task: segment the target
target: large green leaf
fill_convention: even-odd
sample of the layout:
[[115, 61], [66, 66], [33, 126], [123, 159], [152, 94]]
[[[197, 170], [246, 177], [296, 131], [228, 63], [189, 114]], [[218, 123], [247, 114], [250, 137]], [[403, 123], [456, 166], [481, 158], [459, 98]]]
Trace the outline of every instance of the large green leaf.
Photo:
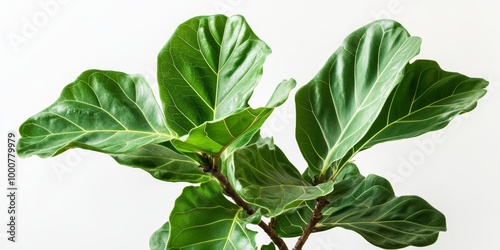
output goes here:
[[185, 188], [180, 196], [176, 201], [170, 216], [170, 235], [168, 245], [168, 249], [191, 249], [195, 250], [216, 249], [225, 250], [232, 249], [236, 250], [247, 249], [256, 249], [257, 247], [255, 240], [256, 232], [250, 230], [245, 228], [251, 219], [248, 217], [243, 209], [230, 202], [225, 198], [219, 185], [215, 182], [207, 182], [198, 187], [189, 187]]
[[302, 177], [300, 173], [286, 157], [284, 153], [274, 144], [269, 137], [258, 142], [239, 149], [235, 151], [231, 161], [232, 165], [229, 172], [231, 181], [242, 198], [248, 202], [269, 211], [265, 215], [269, 217], [274, 217], [286, 211], [298, 207], [303, 201], [310, 200], [314, 200], [319, 197], [327, 195], [333, 190], [333, 182], [324, 183], [314, 186], [305, 181]]
[[210, 154], [220, 154], [232, 144], [232, 148], [237, 148], [244, 145], [262, 125], [276, 107], [282, 104], [287, 98], [290, 92], [296, 85], [295, 79], [286, 80], [279, 84], [266, 107], [254, 109], [249, 107], [241, 111], [217, 121], [206, 122], [190, 131], [185, 137], [178, 140], [174, 140], [173, 143], [178, 150], [186, 152], [202, 152]]
[[195, 161], [188, 157], [178, 153], [166, 146], [155, 144], [148, 144], [133, 151], [121, 154], [115, 154], [111, 156], [120, 164], [142, 169], [146, 171], [156, 178], [160, 180], [172, 182], [184, 182], [199, 183], [208, 181], [213, 179], [208, 173], [204, 173], [199, 167], [199, 164]]
[[297, 92], [296, 97], [297, 122], [296, 137], [301, 151], [309, 165], [309, 171], [311, 175], [325, 174], [337, 159], [341, 159], [366, 133], [377, 117], [387, 98], [393, 89], [401, 80], [404, 67], [419, 51], [420, 39], [416, 37], [410, 37], [406, 30], [398, 23], [388, 20], [380, 20], [358, 29], [346, 38], [343, 45], [329, 58], [326, 64], [314, 78]]
[[412, 245], [415, 246], [426, 246], [434, 243], [437, 239], [440, 231], [446, 231], [446, 224], [444, 215], [420, 197], [414, 196], [407, 196], [395, 197], [394, 192], [389, 182], [384, 178], [374, 175], [368, 175], [366, 179], [354, 188], [343, 194], [333, 194], [331, 203], [324, 212], [325, 219], [317, 227], [341, 227], [357, 232], [372, 244], [384, 248], [400, 248]]
[[365, 149], [382, 142], [413, 137], [423, 134], [427, 132], [440, 129], [447, 125], [453, 117], [471, 110], [476, 106], [478, 99], [486, 93], [487, 80], [476, 78], [470, 78], [461, 74], [442, 70], [436, 62], [427, 60], [417, 60], [405, 68], [404, 76], [401, 82], [392, 92], [379, 115], [365, 136], [356, 144], [351, 153], [346, 157], [345, 161], [359, 151]]
[[254, 34], [242, 16], [233, 16], [229, 18], [222, 15], [195, 17], [185, 22], [178, 27], [169, 41], [161, 51], [158, 58], [158, 76], [160, 93], [168, 125], [180, 135], [186, 134], [192, 129], [208, 121], [218, 120], [248, 107], [247, 103], [262, 74], [262, 67], [266, 56], [271, 52], [267, 45]]
[[48, 157], [56, 155], [70, 148], [77, 147], [108, 153], [122, 153], [130, 151], [151, 143], [157, 143], [173, 139], [174, 135], [167, 128], [160, 108], [149, 86], [141, 76], [109, 71], [90, 70], [81, 74], [76, 81], [66, 86], [58, 100], [46, 109], [29, 119], [21, 125], [19, 130], [22, 137], [18, 144], [18, 152], [21, 157], [36, 155], [43, 157]]
[[170, 228], [169, 222], [166, 222], [165, 224], [151, 235], [149, 243], [150, 247], [150, 250], [167, 250], [167, 243], [169, 238], [169, 234]]
[[[336, 227], [341, 227], [357, 232], [373, 245], [388, 249], [400, 248], [408, 246], [426, 246], [432, 244], [437, 240], [439, 232], [447, 229], [444, 215], [418, 196], [406, 196], [396, 197], [390, 183], [384, 178], [374, 175], [370, 175], [363, 179], [353, 164], [348, 164], [351, 172], [346, 178], [335, 185], [335, 189], [329, 197], [329, 204], [323, 210], [323, 218], [316, 226], [315, 231], [321, 231]], [[278, 233], [287, 236], [299, 235], [304, 226], [304, 218], [310, 218], [315, 204], [310, 202], [307, 205], [296, 211], [285, 214], [278, 218], [275, 227]]]

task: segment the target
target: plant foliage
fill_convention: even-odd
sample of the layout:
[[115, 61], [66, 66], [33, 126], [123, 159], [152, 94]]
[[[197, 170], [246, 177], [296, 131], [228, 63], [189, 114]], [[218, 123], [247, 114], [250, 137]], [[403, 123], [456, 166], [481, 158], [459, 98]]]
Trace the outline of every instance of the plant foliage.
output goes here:
[[[242, 16], [215, 15], [195, 17], [181, 24], [158, 55], [158, 76], [161, 104], [157, 103], [149, 86], [141, 76], [112, 71], [91, 70], [84, 72], [72, 83], [66, 86], [57, 101], [22, 124], [19, 129], [21, 136], [17, 149], [20, 156], [50, 157], [76, 147], [109, 154], [120, 164], [143, 169], [159, 180], [200, 184], [186, 187], [178, 198], [167, 222], [150, 237], [150, 249], [263, 249], [287, 249], [282, 237], [299, 237], [294, 249], [301, 249], [309, 234], [337, 227], [355, 231], [373, 245], [387, 249], [430, 245], [436, 241], [439, 233], [446, 230], [445, 216], [419, 196], [396, 196], [389, 182], [382, 177], [374, 175], [362, 176], [352, 160], [356, 153], [383, 142], [413, 137], [445, 127], [455, 116], [472, 110], [485, 93], [486, 81], [441, 69], [435, 61], [413, 59], [420, 51], [420, 38], [410, 35], [399, 23], [389, 20], [375, 21], [351, 33], [310, 82], [301, 87], [295, 95], [296, 111], [296, 139], [307, 165], [303, 174], [288, 160], [284, 152], [269, 138], [261, 138], [259, 130], [274, 109], [283, 104], [296, 84], [292, 78], [279, 84], [266, 105], [258, 108], [251, 107], [248, 103], [262, 75], [264, 60], [272, 51], [251, 29]], [[249, 224], [259, 225], [272, 241], [270, 245], [258, 246], [255, 239], [257, 232], [248, 228]]]

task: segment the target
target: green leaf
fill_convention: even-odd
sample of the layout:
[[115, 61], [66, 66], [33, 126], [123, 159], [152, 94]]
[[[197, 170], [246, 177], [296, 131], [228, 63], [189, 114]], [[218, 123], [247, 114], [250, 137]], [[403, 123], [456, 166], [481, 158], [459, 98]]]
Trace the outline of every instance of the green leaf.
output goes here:
[[148, 144], [133, 151], [122, 154], [117, 154], [111, 155], [118, 163], [129, 166], [142, 169], [146, 171], [156, 178], [160, 180], [172, 182], [184, 182], [199, 183], [206, 182], [213, 179], [210, 175], [201, 171], [197, 162], [188, 157], [175, 152], [166, 146], [155, 144]]
[[274, 222], [273, 227], [274, 229], [280, 237], [288, 238], [291, 237], [298, 237], [302, 234], [306, 227], [313, 213], [315, 207], [316, 201], [312, 200], [304, 201], [299, 207], [281, 214], [277, 216]]
[[419, 51], [420, 39], [416, 37], [410, 37], [406, 30], [398, 23], [388, 20], [380, 20], [358, 29], [346, 38], [343, 45], [329, 58], [326, 64], [314, 78], [297, 92], [296, 97], [297, 122], [296, 136], [300, 149], [308, 164], [311, 175], [325, 174], [333, 165], [335, 161], [342, 158], [366, 133], [382, 108], [392, 90], [401, 81], [403, 68]]
[[427, 60], [418, 60], [406, 67], [403, 79], [399, 85], [392, 92], [379, 115], [363, 139], [359, 141], [345, 161], [359, 151], [365, 149], [382, 142], [413, 137], [445, 127], [455, 116], [470, 111], [475, 108], [477, 102], [486, 92], [485, 87], [489, 84], [483, 79], [471, 78], [461, 74], [442, 70], [436, 62]]
[[324, 212], [325, 218], [318, 227], [341, 227], [357, 232], [372, 244], [384, 248], [400, 248], [412, 245], [415, 246], [426, 246], [434, 243], [437, 239], [440, 231], [446, 231], [446, 224], [444, 215], [421, 198], [416, 196], [407, 196], [395, 197], [394, 192], [389, 182], [384, 178], [374, 175], [368, 175], [365, 180], [351, 190], [343, 194], [336, 194], [332, 195], [332, 202]]
[[256, 220], [252, 217], [248, 217], [243, 209], [230, 202], [225, 198], [219, 185], [215, 182], [207, 182], [198, 187], [189, 187], [185, 188], [180, 196], [176, 201], [170, 216], [170, 236], [168, 244], [168, 249], [197, 249], [201, 250], [208, 249], [218, 249], [223, 250], [232, 249], [236, 250], [245, 249], [257, 249], [255, 238], [256, 232], [250, 230], [246, 228], [247, 224]]
[[149, 243], [150, 247], [150, 250], [166, 250], [167, 243], [169, 238], [169, 233], [170, 229], [169, 222], [166, 222], [165, 224], [151, 235]]
[[161, 110], [149, 86], [141, 76], [109, 71], [89, 70], [81, 74], [76, 81], [66, 86], [58, 100], [46, 109], [29, 119], [21, 125], [19, 130], [22, 137], [19, 141], [18, 148], [19, 155], [23, 157], [34, 155], [42, 157], [50, 157], [61, 153], [71, 148], [78, 147], [108, 153], [122, 153], [130, 151], [151, 143], [157, 143], [173, 139], [175, 135], [167, 129]]
[[[396, 197], [390, 183], [384, 178], [374, 175], [370, 175], [360, 181], [360, 175], [350, 173], [348, 178], [335, 185], [335, 190], [329, 197], [329, 204], [323, 210], [323, 219], [316, 225], [315, 230], [320, 231], [336, 227], [341, 227], [357, 232], [373, 245], [387, 249], [402, 248], [408, 246], [426, 246], [434, 243], [437, 239], [440, 231], [446, 231], [446, 224], [444, 215], [418, 196], [406, 196]], [[300, 216], [309, 216], [303, 218], [309, 218], [314, 208], [314, 203], [310, 203], [293, 213], [284, 214], [277, 221], [275, 225], [278, 233], [291, 235], [298, 233], [299, 229], [303, 228], [304, 223]], [[345, 187], [337, 189], [337, 184]]]
[[265, 245], [261, 246], [261, 250], [276, 250], [276, 248], [274, 244], [275, 243], [270, 242], [272, 243], [270, 243], [267, 245]]
[[[308, 223], [313, 213], [316, 204], [316, 200], [309, 200], [303, 202], [300, 206], [293, 210], [283, 213], [275, 218], [274, 228], [281, 237], [295, 237], [300, 236]], [[338, 172], [336, 178], [333, 179], [335, 193], [343, 193], [360, 183], [364, 178], [360, 173], [357, 167], [353, 164], [349, 163]]]
[[255, 109], [251, 108], [247, 108], [218, 121], [206, 122], [190, 131], [188, 135], [178, 140], [174, 140], [173, 143], [178, 150], [185, 152], [202, 152], [210, 154], [220, 154], [232, 144], [232, 148], [237, 148], [245, 145], [262, 125], [276, 107], [282, 104], [287, 98], [290, 92], [296, 85], [295, 79], [286, 80], [279, 84], [266, 107]]
[[305, 200], [312, 200], [330, 193], [333, 189], [333, 182], [324, 183], [314, 186], [305, 181], [298, 170], [289, 161], [281, 150], [274, 144], [270, 138], [266, 138], [257, 143], [236, 150], [232, 158], [229, 177], [233, 185], [242, 198], [249, 203], [265, 209], [269, 212], [265, 215], [269, 217], [273, 217], [298, 206]]
[[221, 15], [195, 17], [185, 22], [178, 27], [169, 41], [161, 51], [158, 58], [158, 75], [160, 94], [169, 127], [181, 135], [187, 134], [190, 130], [208, 121], [219, 120], [248, 107], [247, 103], [262, 74], [262, 67], [266, 56], [272, 52], [267, 45], [254, 34], [242, 16], [233, 16], [229, 18]]

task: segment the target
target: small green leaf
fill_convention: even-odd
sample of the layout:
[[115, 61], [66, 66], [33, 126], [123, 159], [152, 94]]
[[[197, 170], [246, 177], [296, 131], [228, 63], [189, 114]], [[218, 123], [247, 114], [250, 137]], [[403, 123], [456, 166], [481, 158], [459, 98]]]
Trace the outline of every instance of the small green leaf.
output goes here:
[[179, 134], [183, 135], [206, 122], [219, 120], [248, 107], [247, 103], [262, 74], [262, 67], [266, 56], [272, 52], [267, 45], [254, 34], [242, 16], [233, 16], [229, 18], [221, 15], [195, 17], [185, 22], [178, 27], [169, 41], [161, 51], [158, 58], [158, 77], [160, 93], [168, 125]]
[[268, 245], [264, 245], [260, 247], [262, 248], [259, 250], [276, 250], [276, 248], [274, 244], [275, 243], [270, 242], [272, 243], [269, 243]]
[[410, 37], [406, 30], [398, 23], [390, 20], [381, 20], [374, 22], [355, 31], [346, 38], [343, 45], [329, 58], [326, 64], [314, 78], [297, 92], [296, 97], [297, 122], [296, 131], [296, 137], [301, 151], [309, 166], [308, 173], [314, 176], [325, 173], [331, 168], [335, 169], [334, 162], [342, 158], [366, 133], [382, 108], [392, 90], [401, 80], [404, 67], [419, 51], [420, 39], [416, 37]]
[[[276, 217], [275, 220], [274, 228], [281, 237], [295, 237], [300, 236], [308, 223], [313, 213], [316, 204], [316, 200], [309, 200], [303, 202], [300, 206], [293, 210], [284, 213]], [[333, 180], [335, 193], [342, 193], [347, 191], [354, 186], [358, 185], [364, 178], [360, 173], [357, 167], [353, 164], [348, 163], [337, 174], [336, 178]]]
[[81, 74], [76, 81], [66, 86], [58, 100], [46, 109], [29, 119], [21, 125], [19, 130], [22, 137], [19, 141], [18, 148], [19, 155], [23, 157], [34, 155], [42, 157], [50, 157], [61, 153], [71, 148], [78, 147], [108, 153], [122, 153], [130, 151], [151, 143], [158, 143], [172, 139], [174, 135], [167, 128], [160, 108], [149, 86], [141, 76], [109, 71], [90, 70]]
[[427, 60], [418, 60], [406, 66], [404, 76], [401, 82], [392, 92], [379, 115], [363, 139], [359, 141], [345, 160], [346, 161], [359, 151], [365, 149], [382, 142], [413, 137], [445, 127], [455, 116], [470, 111], [476, 106], [477, 102], [486, 92], [485, 87], [489, 84], [483, 79], [471, 78], [461, 74], [442, 70], [436, 62]]
[[255, 217], [247, 216], [243, 209], [230, 202], [225, 198], [219, 185], [215, 182], [202, 183], [199, 187], [186, 187], [180, 196], [176, 201], [170, 216], [170, 235], [168, 245], [168, 249], [190, 249], [197, 250], [214, 249], [227, 250], [256, 249], [257, 247], [255, 240], [256, 232], [250, 230], [246, 228], [247, 224], [255, 221]]
[[191, 130], [188, 135], [178, 140], [174, 140], [173, 143], [178, 150], [185, 152], [202, 152], [215, 155], [221, 153], [230, 146], [237, 148], [245, 145], [262, 125], [276, 107], [282, 104], [287, 98], [290, 92], [296, 85], [295, 79], [286, 80], [279, 84], [266, 107], [256, 109], [248, 108], [217, 121], [207, 122]]
[[[336, 183], [334, 191], [329, 197], [329, 203], [322, 212], [324, 218], [315, 226], [315, 231], [321, 231], [337, 227], [341, 227], [357, 232], [373, 245], [387, 249], [402, 248], [408, 246], [426, 246], [434, 243], [437, 239], [440, 231], [446, 231], [446, 224], [444, 215], [418, 196], [406, 196], [396, 197], [390, 183], [384, 178], [374, 175], [370, 175], [363, 179], [352, 163], [349, 163], [350, 169], [359, 175], [350, 173], [344, 180]], [[282, 215], [276, 220], [275, 227], [279, 234], [287, 237], [298, 235], [305, 225], [304, 218], [310, 218], [314, 207], [314, 202], [308, 202], [304, 207]]]
[[166, 250], [167, 248], [167, 244], [169, 237], [169, 233], [170, 229], [169, 222], [166, 222], [165, 224], [151, 235], [149, 243], [150, 246], [150, 250]]
[[257, 143], [246, 146], [235, 151], [231, 161], [230, 170], [229, 178], [242, 198], [249, 203], [265, 209], [269, 212], [265, 215], [269, 217], [273, 217], [298, 206], [305, 200], [312, 200], [330, 193], [333, 189], [333, 182], [329, 182], [314, 186], [306, 182], [302, 177], [300, 173], [288, 160], [282, 151], [274, 144], [270, 138], [266, 138]]
[[273, 224], [274, 229], [280, 237], [288, 238], [291, 237], [298, 237], [302, 234], [306, 227], [313, 213], [315, 207], [316, 201], [314, 200], [310, 200], [308, 201], [304, 201], [300, 206], [295, 209], [283, 213], [276, 217], [274, 225]]
[[165, 146], [156, 144], [149, 144], [127, 153], [111, 155], [118, 163], [129, 166], [142, 169], [146, 171], [156, 178], [160, 180], [172, 182], [184, 182], [199, 183], [206, 182], [213, 179], [210, 175], [201, 171], [197, 162], [186, 156], [180, 154]]

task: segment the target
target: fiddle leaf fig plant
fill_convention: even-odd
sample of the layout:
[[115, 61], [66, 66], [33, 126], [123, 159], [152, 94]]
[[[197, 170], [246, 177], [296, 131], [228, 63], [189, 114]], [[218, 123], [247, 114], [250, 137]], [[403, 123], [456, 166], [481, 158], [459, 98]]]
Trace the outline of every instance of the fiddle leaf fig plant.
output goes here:
[[[168, 221], [152, 234], [149, 244], [152, 250], [169, 249], [289, 249], [283, 238], [298, 237], [293, 249], [302, 249], [310, 234], [338, 227], [354, 231], [376, 246], [388, 249], [432, 245], [446, 228], [445, 216], [422, 198], [415, 196], [396, 196], [388, 180], [376, 175], [363, 176], [352, 160], [356, 154], [379, 143], [418, 136], [444, 127], [456, 116], [472, 110], [486, 91], [487, 81], [443, 70], [435, 61], [414, 59], [419, 52], [421, 39], [411, 35], [397, 22], [390, 20], [378, 20], [356, 30], [348, 36], [311, 81], [300, 88], [295, 95], [296, 111], [296, 140], [307, 165], [296, 168], [271, 138], [261, 138], [259, 130], [274, 110], [285, 102], [296, 83], [292, 78], [279, 84], [264, 107], [250, 107], [249, 102], [262, 75], [264, 60], [272, 51], [251, 29], [242, 16], [196, 16], [181, 24], [160, 52], [158, 58], [158, 80], [161, 104], [156, 101], [153, 93], [143, 77], [114, 71], [88, 70], [64, 88], [58, 100], [22, 124], [19, 129], [21, 136], [17, 149], [20, 156], [52, 157], [72, 148], [81, 148], [109, 154], [120, 164], [145, 170], [159, 180], [171, 182], [189, 182], [195, 185], [186, 187], [177, 199]], [[257, 232], [247, 226], [256, 225], [271, 238], [269, 244], [258, 246], [256, 239]]]

